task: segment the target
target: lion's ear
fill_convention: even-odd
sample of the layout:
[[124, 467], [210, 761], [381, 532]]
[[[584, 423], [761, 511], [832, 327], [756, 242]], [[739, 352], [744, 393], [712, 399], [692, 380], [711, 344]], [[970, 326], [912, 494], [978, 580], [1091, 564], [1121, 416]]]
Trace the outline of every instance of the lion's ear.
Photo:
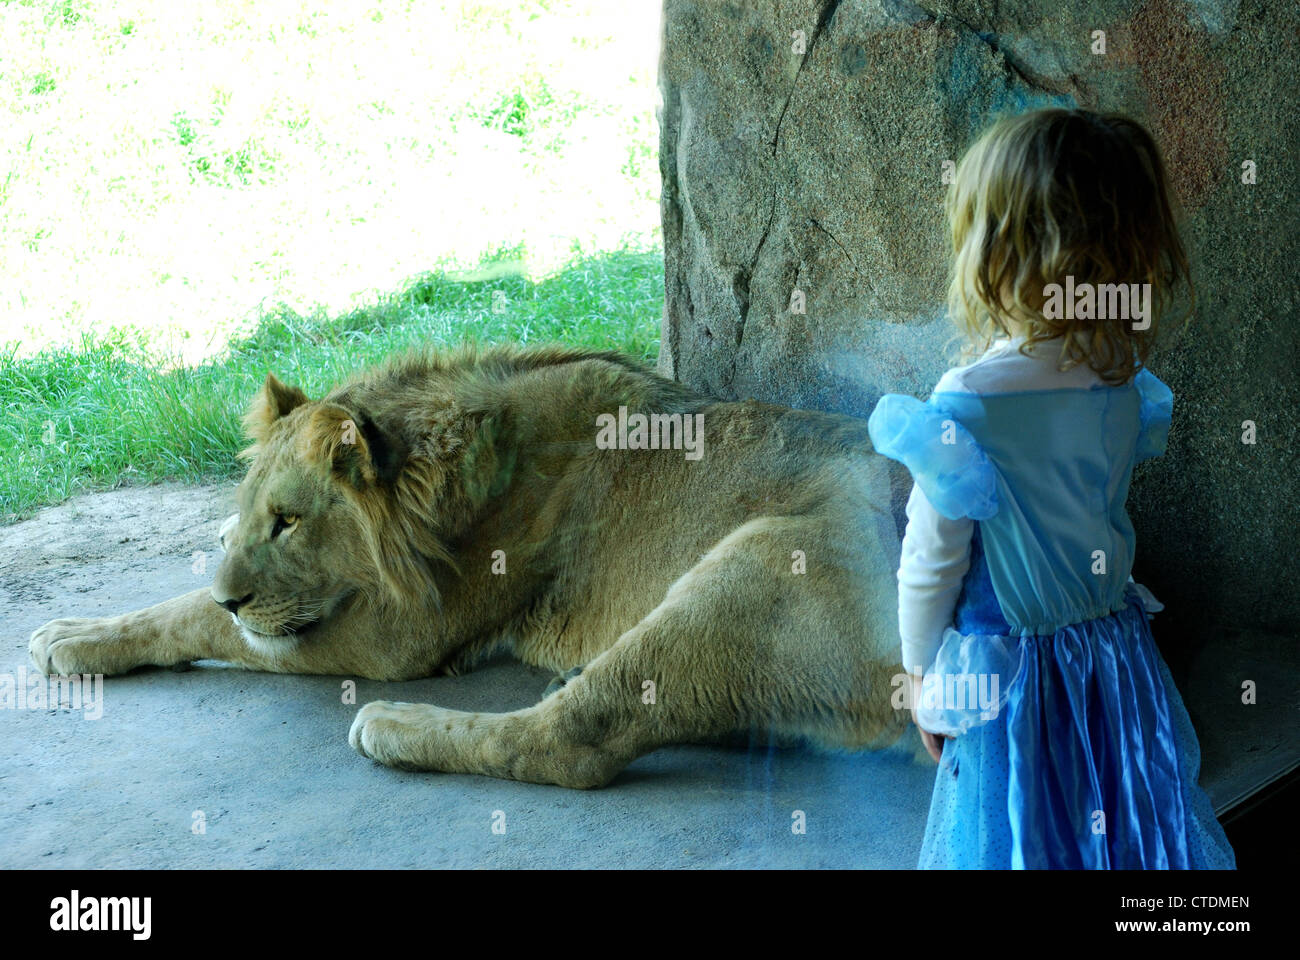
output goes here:
[[272, 374], [268, 373], [267, 379], [255, 397], [244, 419], [244, 425], [247, 436], [259, 444], [264, 442], [272, 424], [299, 406], [309, 402], [307, 395], [300, 388], [287, 386]]
[[308, 461], [329, 464], [334, 473], [355, 487], [362, 488], [378, 482], [392, 483], [406, 461], [408, 450], [398, 437], [386, 433], [363, 411], [353, 412], [337, 404], [322, 404], [312, 411], [306, 428], [299, 437], [299, 450]]

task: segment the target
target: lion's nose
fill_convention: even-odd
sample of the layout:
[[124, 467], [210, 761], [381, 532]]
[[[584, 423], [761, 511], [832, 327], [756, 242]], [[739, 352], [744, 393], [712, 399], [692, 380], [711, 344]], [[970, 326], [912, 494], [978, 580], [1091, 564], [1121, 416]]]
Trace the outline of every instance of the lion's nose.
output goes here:
[[234, 598], [223, 601], [217, 601], [221, 606], [233, 614], [237, 614], [239, 608], [248, 602], [253, 598], [251, 593], [243, 597], [236, 599]]

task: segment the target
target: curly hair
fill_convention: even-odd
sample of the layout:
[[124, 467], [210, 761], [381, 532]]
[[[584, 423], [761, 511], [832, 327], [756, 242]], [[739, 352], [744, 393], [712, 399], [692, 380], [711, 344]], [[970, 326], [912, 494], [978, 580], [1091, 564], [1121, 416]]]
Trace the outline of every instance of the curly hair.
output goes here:
[[[1012, 324], [1026, 331], [1021, 353], [1037, 342], [1064, 337], [1058, 368], [1086, 363], [1109, 385], [1125, 384], [1145, 364], [1161, 316], [1167, 312], [1180, 281], [1186, 282], [1191, 297], [1188, 320], [1195, 302], [1187, 258], [1178, 234], [1162, 156], [1152, 136], [1136, 121], [1118, 114], [1099, 114], [1084, 110], [1044, 109], [1002, 118], [985, 131], [963, 155], [944, 201], [954, 250], [948, 289], [948, 312], [967, 339], [966, 355], [977, 355]], [[1063, 283], [1068, 275], [1079, 285], [1150, 283], [1150, 326], [1137, 330], [1127, 318], [1048, 317], [1042, 308], [1049, 285]]]

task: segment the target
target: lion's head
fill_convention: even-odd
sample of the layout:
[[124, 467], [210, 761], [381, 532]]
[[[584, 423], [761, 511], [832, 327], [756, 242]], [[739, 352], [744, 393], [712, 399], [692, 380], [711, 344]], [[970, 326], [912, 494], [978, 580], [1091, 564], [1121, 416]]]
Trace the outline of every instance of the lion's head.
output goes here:
[[[236, 495], [240, 512], [221, 529], [226, 555], [211, 587], [213, 599], [232, 613], [252, 645], [288, 643], [352, 603], [383, 603], [397, 618], [437, 612], [439, 575], [457, 569], [448, 544], [464, 541], [489, 501], [511, 496], [517, 482], [532, 484], [531, 503], [547, 499], [536, 486], [556, 470], [558, 458], [593, 448], [594, 413], [625, 403], [665, 410], [694, 409], [703, 400], [680, 385], [654, 378], [621, 354], [579, 348], [498, 346], [480, 350], [472, 345], [451, 353], [415, 351], [358, 377], [316, 402], [269, 374], [243, 422], [253, 445], [242, 454], [253, 462]], [[545, 450], [543, 461], [521, 466], [532, 447]], [[532, 424], [527, 443], [520, 432], [522, 421]], [[538, 445], [535, 433], [543, 428], [547, 442]]]
[[274, 649], [278, 643], [290, 643], [352, 602], [373, 602], [405, 604], [437, 603], [430, 570], [431, 562], [450, 559], [437, 536], [438, 518], [431, 515], [435, 489], [445, 484], [445, 465], [422, 456], [411, 470], [412, 451], [398, 430], [386, 430], [363, 408], [327, 401], [311, 402], [304, 392], [269, 375], [244, 421], [253, 445], [240, 455], [253, 461], [236, 494], [239, 512], [224, 523], [219, 536], [225, 555], [210, 590], [214, 601], [229, 611], [251, 645]]

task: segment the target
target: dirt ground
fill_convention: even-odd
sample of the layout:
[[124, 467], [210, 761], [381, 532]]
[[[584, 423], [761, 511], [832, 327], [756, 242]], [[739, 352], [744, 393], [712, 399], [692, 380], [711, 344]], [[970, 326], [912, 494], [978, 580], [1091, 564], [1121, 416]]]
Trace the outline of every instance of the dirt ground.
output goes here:
[[[406, 773], [377, 766], [354, 753], [345, 740], [355, 709], [373, 698], [433, 702], [457, 709], [509, 711], [537, 701], [550, 673], [501, 659], [466, 676], [389, 684], [357, 680], [356, 704], [343, 703], [340, 678], [264, 675], [209, 662], [185, 673], [147, 669], [104, 680], [101, 716], [60, 708], [0, 710], [0, 867], [676, 867], [912, 867], [919, 849], [935, 767], [906, 748], [876, 753], [830, 755], [801, 749], [672, 747], [638, 759], [605, 790], [584, 792], [468, 776]], [[208, 583], [219, 559], [215, 538], [221, 521], [233, 511], [233, 484], [195, 487], [167, 484], [83, 496], [0, 531], [0, 673], [32, 672], [26, 648], [31, 630], [54, 617], [108, 615], [144, 606]]]
[[[174, 563], [187, 571], [195, 565], [194, 552], [206, 552], [206, 562], [217, 563], [216, 534], [222, 520], [234, 511], [234, 483], [197, 486], [174, 484], [125, 488], [106, 493], [80, 496], [61, 505], [43, 510], [32, 520], [0, 528], [0, 586], [10, 606], [44, 603], [59, 595], [94, 593], [111, 581], [120, 588], [130, 585], [132, 576], [155, 577], [160, 563]], [[204, 583], [209, 577], [194, 573], [191, 589]], [[132, 596], [125, 594], [123, 600], [129, 608]], [[104, 612], [124, 612], [115, 608]]]

